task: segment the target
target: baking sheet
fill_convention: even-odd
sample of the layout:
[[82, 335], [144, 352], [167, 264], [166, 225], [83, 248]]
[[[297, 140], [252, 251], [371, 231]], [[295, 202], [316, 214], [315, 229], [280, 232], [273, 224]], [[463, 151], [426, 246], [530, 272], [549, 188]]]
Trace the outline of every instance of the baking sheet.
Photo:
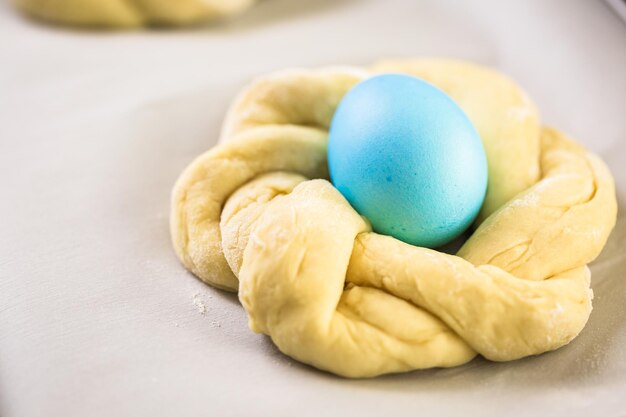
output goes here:
[[559, 127], [602, 156], [610, 166], [617, 182], [620, 207], [626, 207], [626, 27], [602, 1], [480, 1], [266, 0], [231, 23], [190, 30], [114, 33], [71, 31], [26, 22], [4, 2], [0, 3], [0, 340], [0, 414], [4, 416], [138, 416], [349, 415], [617, 416], [626, 414], [626, 219], [621, 209], [617, 226], [601, 257], [592, 264], [594, 309], [587, 327], [571, 345], [552, 353], [500, 365], [479, 358], [460, 368], [431, 370], [367, 380], [348, 381], [304, 366], [280, 354], [266, 337], [249, 332], [244, 312], [235, 297], [202, 284], [180, 266], [171, 250], [167, 226], [169, 195], [174, 180], [191, 159], [215, 143], [223, 114], [236, 92], [255, 75], [283, 67], [367, 63], [386, 57], [441, 56], [462, 58], [497, 67], [516, 79], [537, 102], [545, 123]]

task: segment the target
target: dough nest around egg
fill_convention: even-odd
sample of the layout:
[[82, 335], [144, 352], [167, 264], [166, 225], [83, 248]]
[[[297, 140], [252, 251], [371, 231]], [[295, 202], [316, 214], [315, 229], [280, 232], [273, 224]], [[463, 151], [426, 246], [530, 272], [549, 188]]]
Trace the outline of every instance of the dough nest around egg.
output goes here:
[[17, 7], [33, 17], [59, 24], [74, 26], [121, 28], [128, 28], [154, 25], [167, 26], [190, 25], [221, 18], [241, 13], [252, 5], [256, 0], [13, 0]]
[[[540, 125], [537, 109], [523, 91], [499, 72], [468, 63], [434, 58], [383, 62], [366, 69], [337, 67], [317, 70], [288, 70], [259, 79], [241, 93], [227, 114], [219, 144], [194, 160], [183, 172], [173, 190], [171, 221], [172, 244], [184, 265], [202, 280], [216, 287], [238, 292], [252, 330], [269, 335], [282, 352], [302, 362], [347, 377], [364, 377], [434, 367], [452, 367], [468, 362], [477, 354], [494, 361], [508, 361], [553, 350], [570, 342], [584, 328], [591, 311], [590, 271], [587, 266], [601, 251], [615, 223], [617, 208], [613, 178], [603, 161], [558, 131]], [[376, 234], [329, 182], [326, 161], [327, 132], [332, 116], [343, 95], [356, 83], [379, 72], [403, 72], [425, 79], [447, 92], [466, 112], [480, 133], [489, 163], [489, 186], [476, 229], [455, 256], [407, 244], [390, 237]]]

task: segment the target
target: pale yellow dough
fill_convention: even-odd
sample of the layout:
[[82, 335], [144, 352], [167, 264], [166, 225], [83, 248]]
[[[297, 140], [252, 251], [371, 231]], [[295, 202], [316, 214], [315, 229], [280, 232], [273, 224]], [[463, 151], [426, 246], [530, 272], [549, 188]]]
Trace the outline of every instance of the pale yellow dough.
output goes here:
[[127, 28], [148, 25], [187, 25], [237, 14], [250, 7], [256, 0], [13, 0], [16, 5], [28, 14], [44, 20], [67, 25]]
[[[198, 157], [182, 174], [173, 190], [171, 230], [175, 251], [186, 267], [204, 281], [217, 287], [238, 292], [253, 331], [268, 334], [281, 351], [300, 361], [346, 377], [364, 377], [431, 367], [449, 367], [466, 363], [478, 354], [495, 361], [507, 361], [556, 349], [570, 342], [583, 329], [591, 311], [590, 273], [586, 265], [600, 253], [614, 225], [617, 209], [612, 175], [601, 160], [554, 129], [541, 128], [535, 106], [515, 83], [493, 70], [458, 61], [423, 59], [381, 63], [369, 69], [341, 68], [285, 71], [256, 81], [238, 97], [227, 116], [219, 145]], [[442, 87], [465, 110], [478, 129], [489, 159], [489, 187], [477, 230], [455, 256], [413, 246], [372, 232], [369, 226], [327, 180], [326, 153], [327, 129], [338, 102], [355, 83], [380, 71], [409, 72]]]

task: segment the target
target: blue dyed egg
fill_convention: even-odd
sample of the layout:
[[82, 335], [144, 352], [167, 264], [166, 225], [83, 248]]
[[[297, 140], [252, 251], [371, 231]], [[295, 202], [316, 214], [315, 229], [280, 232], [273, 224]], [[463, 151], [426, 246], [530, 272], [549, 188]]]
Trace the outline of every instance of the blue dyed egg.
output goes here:
[[470, 226], [482, 206], [487, 186], [487, 161], [480, 137], [467, 116], [451, 98], [434, 86], [415, 77], [398, 74], [386, 74], [370, 78], [358, 84], [347, 93], [336, 110], [329, 132], [328, 163], [332, 182], [358, 212], [369, 220], [376, 232], [394, 237], [417, 246], [438, 247], [454, 239]]

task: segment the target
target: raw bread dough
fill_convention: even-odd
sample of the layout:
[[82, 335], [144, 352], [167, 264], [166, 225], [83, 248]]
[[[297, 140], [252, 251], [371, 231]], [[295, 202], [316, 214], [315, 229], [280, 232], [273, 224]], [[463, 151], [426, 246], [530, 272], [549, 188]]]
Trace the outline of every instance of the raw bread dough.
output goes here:
[[[243, 92], [231, 108], [224, 125], [220, 144], [197, 158], [182, 174], [173, 191], [171, 226], [174, 248], [185, 266], [205, 282], [223, 289], [238, 290], [252, 329], [269, 335], [281, 351], [303, 362], [347, 377], [365, 377], [431, 367], [448, 367], [466, 363], [478, 353], [491, 360], [507, 361], [552, 350], [569, 343], [583, 328], [591, 311], [590, 273], [586, 265], [599, 254], [615, 223], [617, 210], [613, 178], [603, 162], [556, 130], [540, 127], [535, 106], [513, 82], [494, 71], [463, 62], [431, 59], [381, 63], [368, 70], [345, 68], [285, 71], [259, 80]], [[490, 181], [480, 225], [456, 256], [412, 246], [374, 232], [327, 180], [326, 155], [327, 129], [337, 104], [353, 84], [379, 71], [409, 72], [425, 78], [449, 93], [468, 114], [479, 131], [489, 159]]]
[[15, 4], [29, 15], [52, 22], [69, 25], [109, 27], [134, 27], [146, 25], [183, 25], [192, 24], [239, 13], [248, 8], [256, 0], [14, 0]]

